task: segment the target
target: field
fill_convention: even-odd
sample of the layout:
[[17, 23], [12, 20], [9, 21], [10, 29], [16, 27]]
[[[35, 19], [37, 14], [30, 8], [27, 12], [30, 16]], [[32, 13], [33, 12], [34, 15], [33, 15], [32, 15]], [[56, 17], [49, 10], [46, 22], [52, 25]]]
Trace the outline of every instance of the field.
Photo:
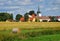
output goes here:
[[[0, 22], [0, 41], [60, 41], [60, 37], [59, 39], [60, 35], [60, 22]], [[20, 32], [18, 33], [12, 33], [12, 29], [15, 28], [19, 28], [20, 30]]]

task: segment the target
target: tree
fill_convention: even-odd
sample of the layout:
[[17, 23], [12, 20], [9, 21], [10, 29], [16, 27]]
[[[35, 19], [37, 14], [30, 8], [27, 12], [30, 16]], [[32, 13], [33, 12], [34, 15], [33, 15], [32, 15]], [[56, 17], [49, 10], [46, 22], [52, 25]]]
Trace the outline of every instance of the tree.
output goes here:
[[28, 16], [29, 13], [25, 13], [24, 16], [25, 21], [27, 22], [29, 17]]
[[10, 18], [10, 14], [8, 13], [0, 13], [0, 21], [5, 21]]
[[36, 13], [32, 10], [33, 11], [29, 11], [29, 15], [35, 14]]
[[52, 22], [56, 22], [57, 20], [58, 19], [54, 16], [49, 16], [49, 18], [50, 18]]
[[13, 20], [13, 14], [10, 14], [10, 19]]
[[16, 21], [20, 21], [20, 19], [22, 16], [23, 15], [17, 14], [16, 17]]

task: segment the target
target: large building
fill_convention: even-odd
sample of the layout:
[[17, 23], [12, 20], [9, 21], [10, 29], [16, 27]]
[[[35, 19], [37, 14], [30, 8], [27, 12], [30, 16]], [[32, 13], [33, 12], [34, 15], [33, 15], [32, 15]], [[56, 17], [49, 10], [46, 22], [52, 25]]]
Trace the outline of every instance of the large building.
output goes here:
[[37, 14], [37, 18], [38, 18], [40, 22], [45, 21], [49, 22], [50, 20], [51, 19], [47, 16], [42, 16], [42, 14], [41, 14], [39, 6], [38, 7]]

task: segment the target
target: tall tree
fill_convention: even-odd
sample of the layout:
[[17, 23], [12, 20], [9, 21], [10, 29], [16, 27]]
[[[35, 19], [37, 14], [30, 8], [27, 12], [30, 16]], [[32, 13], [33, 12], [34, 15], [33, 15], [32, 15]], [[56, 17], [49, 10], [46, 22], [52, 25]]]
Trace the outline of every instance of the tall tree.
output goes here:
[[25, 13], [24, 16], [25, 21], [27, 22], [29, 17], [28, 16], [29, 13]]
[[19, 14], [17, 14], [15, 19], [17, 20], [15, 21], [20, 21], [20, 18], [23, 16]]

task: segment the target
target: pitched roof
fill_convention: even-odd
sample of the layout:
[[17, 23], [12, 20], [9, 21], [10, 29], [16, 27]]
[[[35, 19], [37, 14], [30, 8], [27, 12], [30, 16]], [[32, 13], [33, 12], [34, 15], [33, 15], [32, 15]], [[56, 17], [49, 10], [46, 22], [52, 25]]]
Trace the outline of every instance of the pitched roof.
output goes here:
[[55, 16], [59, 19], [60, 19], [60, 16]]
[[40, 17], [38, 18], [40, 19], [51, 19], [47, 16], [42, 16]]

